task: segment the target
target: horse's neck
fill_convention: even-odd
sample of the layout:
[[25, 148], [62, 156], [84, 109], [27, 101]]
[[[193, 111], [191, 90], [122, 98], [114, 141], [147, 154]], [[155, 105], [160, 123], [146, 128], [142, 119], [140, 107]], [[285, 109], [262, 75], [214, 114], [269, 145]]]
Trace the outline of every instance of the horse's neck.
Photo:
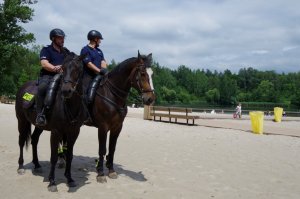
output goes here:
[[77, 112], [81, 110], [79, 109], [83, 109], [82, 97], [81, 96], [83, 92], [82, 89], [82, 82], [80, 81], [76, 88], [76, 90], [71, 97], [65, 100], [62, 99], [61, 95], [61, 88], [59, 88], [59, 92], [57, 94], [57, 100], [61, 100], [61, 103], [68, 106], [69, 111], [76, 113], [79, 113]]
[[111, 83], [119, 89], [125, 92], [129, 93], [131, 86], [131, 81], [130, 77], [132, 70], [128, 70], [130, 69], [126, 70], [112, 71], [108, 78]]

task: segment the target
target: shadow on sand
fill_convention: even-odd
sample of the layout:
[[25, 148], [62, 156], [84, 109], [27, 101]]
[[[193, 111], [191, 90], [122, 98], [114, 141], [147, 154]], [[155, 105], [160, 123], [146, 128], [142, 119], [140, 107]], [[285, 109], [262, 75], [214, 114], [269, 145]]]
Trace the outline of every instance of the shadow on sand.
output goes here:
[[[95, 162], [97, 158], [95, 157], [78, 156], [74, 156], [73, 159], [71, 173], [72, 173], [72, 177], [78, 185], [75, 187], [69, 187], [68, 192], [75, 192], [83, 186], [92, 183], [87, 181], [91, 171], [96, 173]], [[25, 170], [31, 170], [33, 175], [43, 177], [43, 182], [48, 182], [48, 177], [50, 169], [50, 161], [39, 161], [42, 167], [40, 170], [36, 171], [33, 164], [31, 163], [24, 165]], [[137, 172], [128, 170], [122, 168], [123, 166], [118, 164], [114, 164], [114, 167], [118, 175], [123, 175], [128, 177], [136, 181], [142, 182], [147, 181], [142, 171]], [[65, 168], [56, 168], [55, 173], [57, 186], [62, 183], [68, 183], [64, 175]], [[105, 168], [104, 172], [107, 174], [108, 170]], [[96, 178], [94, 183], [97, 183]]]

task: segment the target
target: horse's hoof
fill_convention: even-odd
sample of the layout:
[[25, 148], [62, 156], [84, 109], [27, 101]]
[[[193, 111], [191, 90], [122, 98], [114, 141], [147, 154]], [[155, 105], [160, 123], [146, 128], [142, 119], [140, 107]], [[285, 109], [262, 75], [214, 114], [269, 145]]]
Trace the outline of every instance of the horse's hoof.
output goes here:
[[57, 186], [55, 185], [49, 185], [48, 187], [48, 191], [53, 192], [58, 192]]
[[109, 178], [113, 179], [117, 179], [118, 178], [118, 174], [114, 171], [115, 172], [110, 172], [108, 175]]
[[24, 175], [25, 173], [25, 169], [23, 168], [19, 168], [17, 171], [19, 175]]
[[78, 185], [74, 182], [76, 181], [70, 181], [72, 182], [68, 182], [68, 186], [71, 187], [76, 187]]
[[105, 176], [103, 175], [98, 175], [97, 178], [97, 182], [102, 183], [106, 183], [107, 181]]

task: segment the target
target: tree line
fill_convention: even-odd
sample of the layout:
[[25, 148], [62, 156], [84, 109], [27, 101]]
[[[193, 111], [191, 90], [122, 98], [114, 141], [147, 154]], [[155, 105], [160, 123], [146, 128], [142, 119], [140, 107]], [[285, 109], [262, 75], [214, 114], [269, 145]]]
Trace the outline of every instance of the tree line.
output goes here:
[[[172, 70], [168, 67], [160, 66], [158, 62], [154, 62], [152, 66], [153, 72], [153, 80], [155, 91], [157, 105], [182, 105], [189, 106], [202, 104], [205, 106], [209, 105], [220, 106], [232, 106], [238, 102], [249, 103], [280, 103], [287, 106], [300, 107], [300, 72], [296, 73], [283, 73], [279, 74], [274, 71], [260, 71], [251, 67], [247, 68], [241, 68], [237, 74], [233, 73], [229, 70], [222, 72], [199, 69], [193, 70], [184, 65]], [[35, 11], [29, 5], [38, 1], [10, 0], [5, 0], [0, 5], [0, 80], [0, 95], [14, 96], [18, 88], [27, 81], [37, 79], [40, 70], [39, 57], [39, 53], [41, 46], [36, 45], [32, 47], [28, 47], [29, 44], [34, 44], [35, 40], [33, 33], [29, 33], [20, 25], [30, 22]], [[128, 102], [130, 104], [140, 104], [141, 102], [137, 91], [132, 90]], [[118, 64], [113, 60], [109, 67], [110, 70]]]
[[204, 103], [221, 106], [231, 106], [239, 103], [237, 102], [262, 103], [280, 104], [284, 106], [291, 106], [296, 108], [300, 106], [300, 72], [296, 73], [283, 73], [279, 74], [274, 71], [260, 71], [251, 67], [240, 69], [237, 74], [233, 73], [229, 70], [222, 72], [199, 69], [193, 70], [183, 65], [174, 70], [172, 70], [166, 67], [161, 67], [158, 63], [154, 63], [153, 69], [154, 73], [153, 78], [155, 90], [157, 97], [156, 102], [159, 104], [189, 104], [191, 105]]

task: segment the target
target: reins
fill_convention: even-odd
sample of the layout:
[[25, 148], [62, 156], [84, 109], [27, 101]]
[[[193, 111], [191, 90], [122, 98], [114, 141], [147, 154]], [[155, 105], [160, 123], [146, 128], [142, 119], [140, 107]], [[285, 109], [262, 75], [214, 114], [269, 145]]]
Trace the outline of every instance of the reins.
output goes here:
[[[131, 72], [129, 76], [130, 83], [131, 85], [130, 86], [131, 88], [134, 84], [134, 82], [135, 82], [138, 88], [138, 90], [140, 94], [149, 92], [153, 92], [153, 90], [144, 90], [141, 85], [140, 81], [141, 77], [141, 68], [146, 66], [143, 64], [134, 68]], [[120, 88], [114, 84], [106, 77], [107, 78], [103, 84], [102, 85], [102, 86], [106, 86], [114, 96], [120, 99], [125, 100], [127, 97], [129, 93], [128, 91], [125, 91]], [[119, 112], [123, 114], [125, 111], [127, 114], [127, 109], [125, 101], [123, 106], [119, 106], [116, 102], [103, 95], [98, 91], [95, 93], [100, 97], [108, 102], [116, 108]]]

